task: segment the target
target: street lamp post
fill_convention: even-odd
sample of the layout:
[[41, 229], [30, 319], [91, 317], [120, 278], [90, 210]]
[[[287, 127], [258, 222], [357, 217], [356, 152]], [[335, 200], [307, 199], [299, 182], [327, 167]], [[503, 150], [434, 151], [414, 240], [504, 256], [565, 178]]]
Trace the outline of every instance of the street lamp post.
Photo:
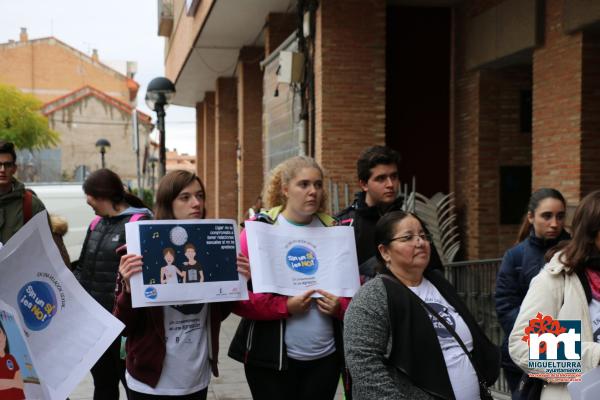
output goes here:
[[170, 102], [175, 91], [175, 86], [169, 79], [162, 77], [156, 77], [148, 85], [145, 99], [146, 103], [150, 109], [156, 112], [157, 116], [157, 128], [159, 131], [159, 163], [160, 161], [159, 177], [163, 177], [166, 173], [165, 121], [164, 123], [165, 114], [165, 108]]
[[101, 155], [101, 167], [105, 169], [105, 154], [107, 151], [111, 146], [110, 142], [106, 139], [102, 138], [97, 140], [96, 144], [95, 144]]
[[151, 168], [151, 185], [152, 191], [154, 194], [155, 190], [155, 170], [156, 162], [159, 161], [155, 156], [151, 156], [148, 160], [150, 164]]

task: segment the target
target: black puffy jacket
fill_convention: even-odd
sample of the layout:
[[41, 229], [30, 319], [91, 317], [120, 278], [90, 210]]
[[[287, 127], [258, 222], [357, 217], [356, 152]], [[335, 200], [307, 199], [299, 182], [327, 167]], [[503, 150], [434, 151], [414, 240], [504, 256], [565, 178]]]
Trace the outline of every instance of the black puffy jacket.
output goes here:
[[[352, 225], [354, 229], [360, 276], [361, 274], [361, 281], [365, 281], [374, 277], [379, 263], [376, 258], [377, 248], [375, 241], [375, 228], [377, 223], [382, 216], [389, 212], [402, 210], [403, 200], [400, 196], [384, 211], [375, 206], [368, 206], [366, 202], [366, 192], [362, 191], [357, 193], [354, 202], [348, 207], [337, 214], [336, 219], [343, 225]], [[439, 269], [443, 268], [441, 260], [435, 247], [432, 244], [429, 268]]]
[[[130, 221], [133, 215], [128, 213], [112, 217], [103, 217], [92, 230], [88, 228], [78, 263], [74, 273], [77, 279], [87, 292], [108, 311], [112, 312], [115, 299], [115, 286], [120, 257], [115, 250], [125, 244], [125, 224]], [[139, 219], [150, 219], [151, 212], [147, 211], [148, 216]]]

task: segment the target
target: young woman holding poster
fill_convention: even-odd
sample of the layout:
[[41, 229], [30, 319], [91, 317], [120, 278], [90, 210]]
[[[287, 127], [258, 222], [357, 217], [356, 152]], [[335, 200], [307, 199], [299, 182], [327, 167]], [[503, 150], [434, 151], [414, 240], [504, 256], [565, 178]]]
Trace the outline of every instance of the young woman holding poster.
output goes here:
[[[290, 297], [277, 294], [256, 294], [249, 291], [250, 300], [238, 302], [233, 311], [243, 317], [229, 350], [229, 356], [243, 363], [248, 383], [254, 399], [330, 399], [334, 398], [341, 371], [343, 371], [342, 320], [350, 298], [340, 298], [321, 290], [309, 290], [301, 295]], [[309, 232], [312, 227], [334, 226], [334, 219], [323, 212], [326, 202], [326, 196], [323, 187], [323, 171], [311, 157], [296, 156], [278, 165], [272, 172], [269, 180], [265, 187], [263, 198], [267, 207], [271, 207], [266, 213], [257, 215], [254, 219], [272, 224], [301, 226]], [[248, 250], [246, 232], [242, 231], [240, 238], [242, 254], [238, 256], [238, 268], [249, 268]], [[316, 291], [324, 297], [316, 299], [311, 297]]]
[[[122, 256], [119, 268], [123, 283], [118, 291], [114, 313], [126, 326], [124, 333], [127, 337], [127, 368], [126, 377], [132, 400], [164, 398], [186, 400], [206, 400], [211, 370], [218, 377], [217, 365], [220, 323], [229, 313], [230, 303], [200, 304], [190, 304], [174, 306], [162, 306], [142, 308], [132, 308], [129, 282], [132, 275], [140, 273], [142, 266], [142, 256], [130, 254]], [[168, 173], [160, 182], [157, 190], [155, 212], [156, 219], [202, 219], [205, 215], [205, 188], [199, 177], [187, 171], [178, 170]], [[192, 326], [198, 329], [182, 329], [184, 326]], [[244, 274], [249, 275], [247, 270], [239, 270]]]

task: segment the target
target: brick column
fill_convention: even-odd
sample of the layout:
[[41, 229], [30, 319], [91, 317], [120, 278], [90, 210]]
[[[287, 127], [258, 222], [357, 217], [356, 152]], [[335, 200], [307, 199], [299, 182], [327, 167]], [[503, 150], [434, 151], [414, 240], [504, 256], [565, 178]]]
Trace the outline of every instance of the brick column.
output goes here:
[[203, 103], [204, 129], [203, 164], [203, 181], [206, 187], [207, 218], [213, 218], [217, 215], [216, 211], [215, 180], [215, 154], [214, 150], [215, 146], [215, 92], [206, 92]]
[[267, 18], [267, 28], [265, 32], [265, 55], [269, 55], [274, 50], [286, 39], [292, 34], [296, 27], [296, 18], [295, 14], [275, 13], [270, 13]]
[[196, 174], [204, 181], [205, 177], [204, 172], [204, 162], [205, 156], [204, 151], [205, 147], [204, 140], [204, 104], [201, 102], [196, 104], [196, 167]]
[[385, 143], [385, 90], [386, 6], [384, 1], [368, 2], [361, 0], [330, 0], [321, 2], [316, 16], [315, 83], [316, 90], [315, 97], [315, 156], [334, 181], [356, 183], [356, 160], [361, 151], [368, 146]]
[[215, 98], [215, 177], [214, 191], [215, 195], [216, 217], [237, 219], [237, 161], [236, 157], [237, 137], [237, 87], [235, 78], [221, 78], [217, 79], [217, 86]]
[[240, 52], [240, 63], [238, 69], [237, 94], [238, 108], [238, 141], [241, 151], [241, 157], [238, 178], [238, 220], [242, 220], [246, 211], [253, 203], [262, 190], [263, 180], [263, 156], [262, 133], [262, 83], [263, 76], [258, 63], [264, 54], [264, 49], [259, 47], [243, 47]]
[[544, 46], [534, 51], [533, 64], [533, 127], [532, 150], [532, 188], [553, 187], [561, 191], [569, 203], [577, 203], [581, 195], [582, 137], [582, 86], [583, 62], [582, 58], [583, 44], [583, 32], [578, 32], [568, 35], [563, 32], [562, 20], [563, 0], [547, 0], [545, 8], [545, 34]]
[[582, 197], [594, 190], [600, 189], [600, 114], [598, 110], [600, 106], [600, 100], [598, 94], [600, 90], [600, 36], [596, 33], [584, 32], [582, 55], [583, 68], [582, 75], [583, 82], [582, 93], [582, 116], [581, 139], [581, 162], [580, 169], [581, 181], [580, 196]]

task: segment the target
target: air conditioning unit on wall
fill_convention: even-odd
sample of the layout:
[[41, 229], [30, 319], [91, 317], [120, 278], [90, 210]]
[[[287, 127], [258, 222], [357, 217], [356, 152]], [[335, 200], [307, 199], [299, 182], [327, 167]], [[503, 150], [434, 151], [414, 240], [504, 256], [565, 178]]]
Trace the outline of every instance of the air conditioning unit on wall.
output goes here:
[[289, 51], [281, 51], [279, 55], [279, 66], [277, 70], [277, 79], [279, 83], [285, 83], [289, 84], [294, 83], [298, 83], [302, 81], [304, 65], [304, 56], [302, 53]]

